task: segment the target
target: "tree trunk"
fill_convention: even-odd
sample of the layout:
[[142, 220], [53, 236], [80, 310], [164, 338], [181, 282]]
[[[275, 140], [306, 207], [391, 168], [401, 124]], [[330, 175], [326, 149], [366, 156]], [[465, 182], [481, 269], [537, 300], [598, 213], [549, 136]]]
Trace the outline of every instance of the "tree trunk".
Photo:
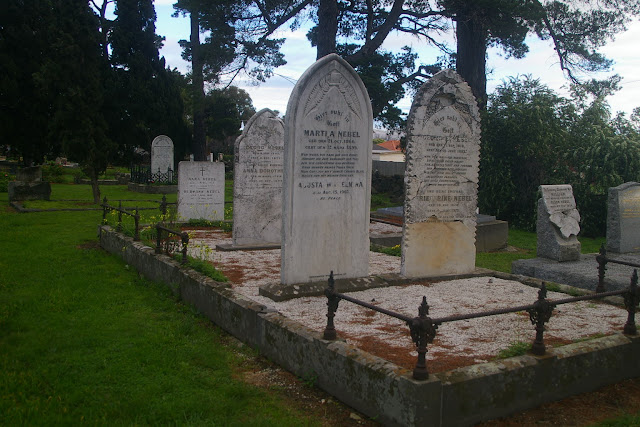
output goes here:
[[338, 7], [337, 0], [320, 0], [318, 11], [318, 24], [317, 47], [317, 60], [331, 53], [336, 52], [336, 38], [338, 22]]
[[203, 71], [203, 62], [200, 51], [199, 32], [199, 19], [197, 11], [192, 10], [190, 14], [191, 30], [190, 40], [191, 44], [192, 66], [193, 113], [193, 129], [192, 152], [196, 161], [206, 161], [206, 147], [205, 124], [204, 120], [205, 114], [205, 101]]
[[459, 13], [457, 19], [457, 26], [456, 30], [457, 40], [457, 47], [456, 68], [458, 73], [469, 85], [477, 101], [478, 105], [481, 110], [485, 110], [487, 102], [486, 75], [486, 57], [487, 31], [483, 28], [482, 24], [464, 16]]
[[99, 204], [101, 201], [100, 197], [101, 195], [99, 186], [98, 181], [98, 175], [95, 169], [91, 168], [88, 172], [87, 170], [90, 179], [92, 190], [93, 200], [94, 204]]

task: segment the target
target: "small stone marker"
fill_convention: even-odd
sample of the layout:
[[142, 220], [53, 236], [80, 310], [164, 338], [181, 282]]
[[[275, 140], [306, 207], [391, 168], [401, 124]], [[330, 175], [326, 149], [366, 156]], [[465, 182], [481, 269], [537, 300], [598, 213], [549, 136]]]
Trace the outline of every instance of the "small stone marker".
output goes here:
[[405, 217], [403, 229], [401, 273], [406, 277], [423, 277], [469, 273], [475, 270], [475, 248], [477, 193], [480, 135], [480, 121], [477, 103], [469, 87], [454, 70], [443, 70], [423, 85], [415, 97], [408, 117], [405, 183], [406, 191], [404, 211]]
[[178, 188], [178, 220], [185, 221], [191, 219], [224, 220], [224, 205], [225, 171], [224, 163], [180, 161], [179, 165]]
[[540, 185], [542, 197], [538, 202], [537, 231], [537, 256], [562, 262], [580, 260], [581, 245], [577, 238], [580, 228], [579, 224], [580, 218], [573, 194], [571, 185]]
[[249, 120], [242, 133], [235, 142], [233, 246], [275, 244], [280, 246], [281, 238], [282, 210], [283, 156], [284, 144], [284, 123], [270, 109], [262, 109]]
[[151, 149], [151, 172], [155, 174], [159, 172], [166, 174], [169, 169], [174, 171], [174, 145], [172, 141], [168, 136], [160, 135], [155, 138], [152, 142]]
[[330, 54], [315, 62], [298, 81], [291, 94], [286, 112], [285, 130], [281, 280], [283, 284], [290, 284], [326, 280], [331, 270], [338, 279], [368, 276], [370, 191], [373, 120], [370, 99], [362, 82], [350, 65], [336, 54]]
[[640, 183], [634, 182], [628, 182], [615, 187], [609, 188], [608, 197], [608, 209], [606, 238], [607, 250], [615, 253], [640, 252]]
[[16, 172], [16, 180], [8, 183], [8, 198], [9, 202], [15, 201], [36, 200], [50, 200], [51, 186], [49, 182], [42, 181], [42, 171], [41, 166], [32, 166], [19, 169]]

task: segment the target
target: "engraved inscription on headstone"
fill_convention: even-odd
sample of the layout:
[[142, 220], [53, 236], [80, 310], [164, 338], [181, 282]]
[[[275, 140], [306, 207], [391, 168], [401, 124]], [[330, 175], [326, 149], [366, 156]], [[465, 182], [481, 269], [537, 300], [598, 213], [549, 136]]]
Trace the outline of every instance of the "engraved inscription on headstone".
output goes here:
[[438, 275], [469, 273], [475, 269], [475, 246], [477, 191], [480, 138], [480, 127], [478, 107], [469, 87], [454, 70], [445, 70], [438, 73], [424, 85], [416, 95], [408, 118], [407, 147], [405, 180], [406, 190], [402, 251], [402, 274], [408, 277], [424, 277]]
[[538, 202], [537, 235], [537, 256], [552, 259], [560, 262], [578, 260], [580, 256], [581, 245], [577, 238], [580, 228], [579, 224], [580, 218], [576, 205], [571, 186], [567, 184], [563, 185], [540, 185], [542, 197]]
[[284, 131], [284, 124], [270, 109], [263, 109], [254, 115], [246, 125], [241, 136], [235, 142], [233, 245], [241, 245], [280, 244], [281, 238]]
[[224, 193], [225, 183], [224, 176], [225, 170], [224, 163], [199, 162], [181, 161], [179, 165], [178, 188], [178, 220], [183, 221], [191, 219], [224, 220]]
[[160, 135], [155, 138], [152, 142], [151, 149], [151, 173], [167, 173], [168, 170], [174, 170], [174, 146], [172, 141], [168, 136]]
[[332, 269], [337, 279], [368, 276], [371, 145], [373, 124], [371, 104], [363, 83], [348, 63], [337, 55], [331, 54], [319, 60], [306, 71], [296, 85], [291, 95], [286, 112], [283, 195], [283, 219], [281, 281], [285, 284], [324, 280]]
[[607, 250], [619, 253], [640, 252], [640, 183], [634, 182], [628, 182], [609, 189], [608, 200], [607, 231], [606, 234]]

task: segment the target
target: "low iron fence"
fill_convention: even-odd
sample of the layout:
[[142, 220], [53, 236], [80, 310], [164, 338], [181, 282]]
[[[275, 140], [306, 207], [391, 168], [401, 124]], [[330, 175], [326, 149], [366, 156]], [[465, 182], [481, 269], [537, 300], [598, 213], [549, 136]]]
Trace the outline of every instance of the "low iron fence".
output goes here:
[[178, 175], [176, 171], [169, 169], [165, 172], [159, 170], [154, 172], [152, 171], [150, 166], [140, 165], [132, 165], [130, 168], [130, 173], [131, 177], [129, 181], [140, 184], [158, 184], [177, 185]]
[[[163, 253], [163, 252], [168, 254], [172, 252], [174, 248], [171, 247], [171, 243], [170, 236], [173, 235], [180, 237], [181, 241], [181, 247], [182, 257], [181, 264], [187, 264], [187, 252], [189, 237], [187, 232], [178, 231], [170, 229], [159, 223], [155, 225], [156, 231], [156, 245], [155, 252], [159, 254]], [[163, 241], [163, 232], [167, 233], [167, 239], [164, 246], [164, 251], [162, 243]]]
[[612, 263], [617, 264], [624, 265], [636, 268], [640, 268], [640, 264], [621, 260], [617, 260], [612, 258], [607, 257], [607, 252], [604, 243], [600, 246], [599, 254], [595, 257], [598, 264], [598, 284], [595, 291], [598, 293], [605, 292], [605, 285], [604, 283], [607, 263]]
[[122, 200], [119, 201], [119, 206], [115, 207], [108, 204], [108, 200], [105, 196], [101, 205], [103, 209], [103, 224], [106, 223], [107, 211], [114, 211], [118, 212], [118, 218], [116, 227], [116, 231], [121, 232], [122, 230], [122, 215], [124, 214], [133, 217], [135, 226], [134, 233], [134, 241], [140, 241], [140, 219], [139, 210], [136, 206], [134, 212], [130, 212], [122, 208]]
[[411, 337], [416, 346], [418, 355], [415, 367], [413, 371], [413, 378], [417, 380], [426, 380], [429, 375], [426, 363], [427, 344], [434, 342], [438, 327], [444, 323], [523, 311], [528, 312], [531, 323], [535, 326], [536, 335], [531, 348], [532, 353], [536, 355], [544, 355], [546, 351], [544, 340], [544, 325], [549, 321], [556, 306], [579, 301], [599, 299], [611, 296], [622, 295], [624, 299], [624, 304], [628, 313], [627, 320], [623, 328], [624, 333], [630, 335], [636, 335], [635, 314], [637, 307], [640, 302], [640, 293], [637, 285], [638, 279], [637, 270], [633, 271], [628, 289], [597, 293], [588, 295], [548, 301], [546, 285], [544, 281], [539, 291], [537, 300], [532, 304], [480, 312], [436, 318], [429, 317], [429, 306], [424, 295], [418, 310], [418, 317], [412, 317], [381, 308], [349, 296], [336, 292], [332, 270], [325, 293], [327, 300], [327, 324], [322, 337], [326, 340], [337, 340], [337, 333], [335, 328], [334, 319], [340, 301], [344, 300], [403, 321], [408, 325]]

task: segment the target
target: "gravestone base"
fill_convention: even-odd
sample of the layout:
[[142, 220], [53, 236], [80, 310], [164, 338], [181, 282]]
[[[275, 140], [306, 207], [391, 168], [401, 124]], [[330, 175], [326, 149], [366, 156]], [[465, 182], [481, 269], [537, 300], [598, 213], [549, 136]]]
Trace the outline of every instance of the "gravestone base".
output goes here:
[[455, 274], [463, 274], [473, 272], [475, 268], [475, 229], [471, 229], [460, 221], [455, 222], [422, 222], [403, 225], [405, 238], [402, 255], [402, 275], [411, 278], [426, 277]]
[[14, 201], [37, 200], [50, 200], [51, 186], [49, 182], [37, 181], [39, 182], [28, 182], [12, 181], [8, 183], [8, 198], [9, 202]]
[[492, 220], [481, 222], [479, 217], [476, 227], [476, 238], [475, 242], [476, 252], [486, 252], [499, 251], [505, 249], [508, 243], [508, 221], [496, 220], [494, 216]]
[[224, 244], [216, 245], [216, 250], [223, 251], [245, 251], [262, 250], [266, 250], [281, 249], [281, 245], [272, 243], [265, 243], [261, 244], [250, 244], [242, 245], [228, 244]]
[[581, 249], [581, 245], [576, 236], [572, 235], [567, 238], [563, 237], [557, 227], [554, 226], [549, 219], [549, 214], [542, 198], [538, 204], [537, 237], [537, 257], [546, 258], [560, 262], [575, 261], [580, 259]]

